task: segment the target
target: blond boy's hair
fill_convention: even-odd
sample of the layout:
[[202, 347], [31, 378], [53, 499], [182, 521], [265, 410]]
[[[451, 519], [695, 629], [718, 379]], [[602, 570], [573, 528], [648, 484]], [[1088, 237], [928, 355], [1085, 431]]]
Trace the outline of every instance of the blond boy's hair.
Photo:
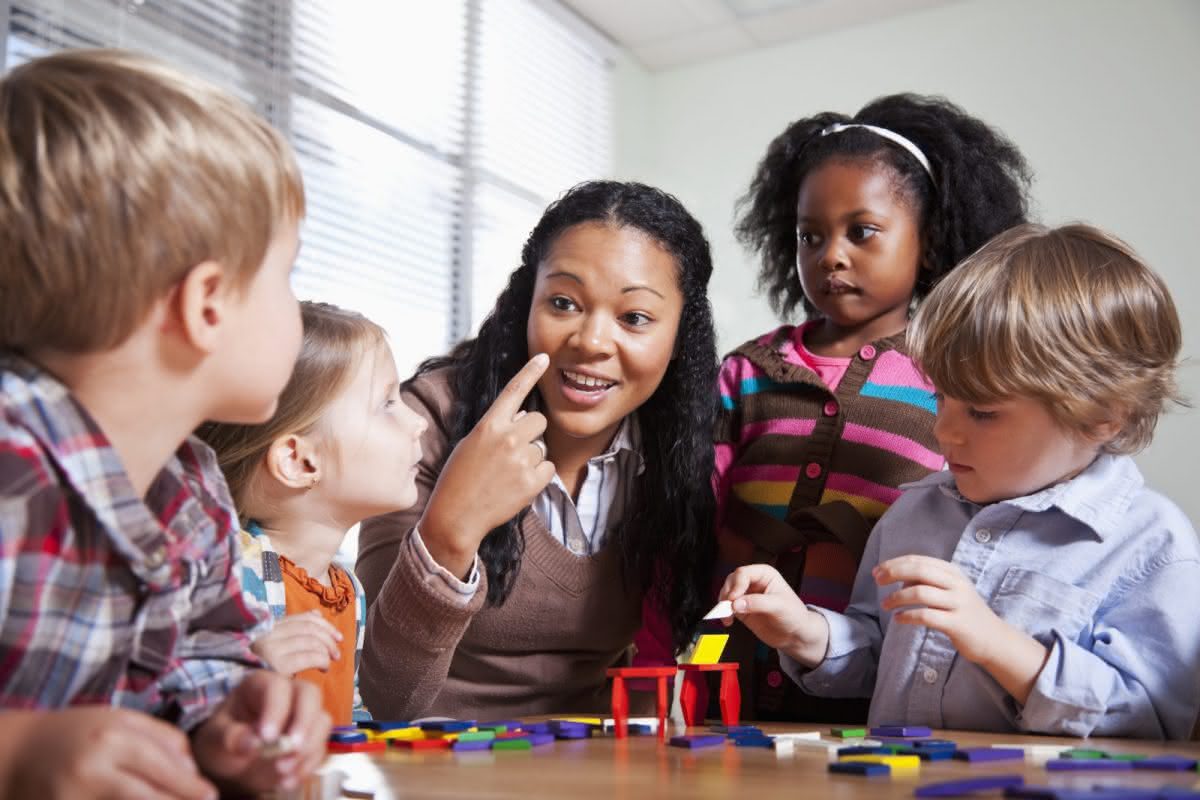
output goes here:
[[282, 435], [312, 433], [326, 410], [346, 387], [354, 374], [354, 369], [371, 350], [386, 343], [386, 334], [380, 326], [360, 314], [330, 304], [305, 301], [300, 304], [303, 332], [301, 349], [289, 381], [280, 396], [275, 414], [266, 423], [255, 425], [208, 423], [196, 432], [215, 450], [243, 524], [256, 512], [254, 493], [255, 477], [272, 443]]
[[984, 405], [1017, 396], [1039, 400], [1062, 428], [1087, 436], [1103, 423], [1116, 423], [1120, 432], [1102, 447], [1108, 453], [1133, 453], [1147, 446], [1167, 401], [1183, 402], [1176, 391], [1175, 372], [1182, 339], [1179, 316], [1165, 283], [1124, 242], [1093, 227], [1077, 223], [1052, 229], [1037, 225], [1021, 225], [1000, 234], [959, 265], [923, 300], [906, 334], [912, 356], [939, 392], [959, 400]]
[[302, 219], [305, 203], [301, 177], [291, 148], [277, 131], [233, 95], [144, 56], [117, 50], [77, 50], [58, 53], [18, 66], [0, 81], [0, 349], [25, 351], [43, 348], [76, 353], [103, 351], [123, 342], [153, 306], [198, 263], [216, 260], [232, 273], [235, 286], [244, 286], [255, 274], [280, 223]]

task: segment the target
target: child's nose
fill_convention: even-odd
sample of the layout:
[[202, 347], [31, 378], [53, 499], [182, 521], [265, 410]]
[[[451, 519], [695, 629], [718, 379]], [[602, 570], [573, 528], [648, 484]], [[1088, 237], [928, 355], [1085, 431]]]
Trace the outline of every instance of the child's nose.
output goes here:
[[825, 271], [834, 271], [840, 269], [845, 269], [848, 265], [848, 259], [845, 252], [843, 240], [839, 237], [830, 237], [820, 254], [818, 265]]

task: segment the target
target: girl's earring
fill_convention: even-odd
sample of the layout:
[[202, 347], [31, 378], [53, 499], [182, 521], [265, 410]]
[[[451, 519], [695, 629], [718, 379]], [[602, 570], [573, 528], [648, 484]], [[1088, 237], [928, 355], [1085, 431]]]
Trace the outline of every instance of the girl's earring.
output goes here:
[[319, 476], [313, 476], [305, 489], [312, 489], [316, 487], [319, 482]]

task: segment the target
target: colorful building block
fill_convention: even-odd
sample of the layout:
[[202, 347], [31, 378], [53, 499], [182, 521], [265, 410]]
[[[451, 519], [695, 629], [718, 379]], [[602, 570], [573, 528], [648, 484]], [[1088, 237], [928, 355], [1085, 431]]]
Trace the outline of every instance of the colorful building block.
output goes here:
[[392, 740], [387, 743], [394, 747], [416, 751], [427, 751], [446, 750], [452, 747], [456, 743], [449, 740], [439, 738], [429, 739], [424, 738], [422, 739], [408, 739]]
[[362, 741], [360, 742], [329, 742], [326, 746], [327, 752], [336, 754], [349, 753], [377, 752], [386, 750], [388, 746], [386, 742], [380, 742]]
[[719, 735], [713, 734], [711, 735], [685, 735], [672, 737], [670, 740], [670, 746], [693, 749], [716, 746], [726, 742], [726, 737]]
[[1024, 760], [1025, 752], [1019, 748], [977, 747], [959, 749], [954, 752], [953, 757], [958, 760], [966, 761], [972, 763], [978, 763], [1011, 760]]
[[872, 736], [881, 737], [901, 737], [910, 738], [931, 736], [932, 732], [930, 728], [923, 726], [884, 725], [870, 728], [870, 732]]
[[852, 755], [838, 758], [839, 762], [853, 762], [883, 764], [888, 766], [894, 771], [914, 771], [920, 769], [921, 761], [918, 757], [909, 755]]
[[1045, 765], [1046, 769], [1052, 771], [1127, 771], [1132, 770], [1133, 763], [1129, 761], [1115, 760], [1106, 758], [1097, 759], [1060, 758], [1047, 761]]
[[729, 634], [704, 634], [699, 637], [687, 660], [687, 664], [717, 664], [729, 639]]
[[830, 735], [834, 737], [843, 739], [852, 738], [865, 738], [868, 734], [868, 730], [864, 727], [838, 727], [831, 730]]
[[890, 775], [892, 770], [888, 765], [876, 763], [852, 762], [840, 761], [828, 764], [828, 771], [832, 773], [849, 774], [869, 777]]

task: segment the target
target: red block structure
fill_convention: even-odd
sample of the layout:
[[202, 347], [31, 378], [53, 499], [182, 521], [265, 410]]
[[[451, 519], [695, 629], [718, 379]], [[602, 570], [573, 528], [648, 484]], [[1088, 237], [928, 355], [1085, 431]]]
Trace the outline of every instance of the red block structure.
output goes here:
[[723, 662], [710, 664], [681, 664], [678, 668], [684, 673], [681, 694], [681, 704], [685, 723], [690, 727], [702, 724], [708, 704], [708, 689], [705, 672], [721, 672], [719, 695], [722, 723], [727, 726], [737, 725], [739, 719], [741, 698], [737, 676], [738, 662]]
[[624, 679], [655, 678], [657, 683], [657, 698], [656, 711], [658, 719], [658, 736], [661, 741], [665, 735], [667, 714], [669, 709], [669, 696], [667, 680], [676, 675], [676, 667], [672, 666], [662, 667], [628, 667], [607, 669], [607, 675], [613, 679], [612, 694], [612, 710], [615, 736], [619, 739], [628, 737], [627, 721], [629, 713], [627, 688]]

